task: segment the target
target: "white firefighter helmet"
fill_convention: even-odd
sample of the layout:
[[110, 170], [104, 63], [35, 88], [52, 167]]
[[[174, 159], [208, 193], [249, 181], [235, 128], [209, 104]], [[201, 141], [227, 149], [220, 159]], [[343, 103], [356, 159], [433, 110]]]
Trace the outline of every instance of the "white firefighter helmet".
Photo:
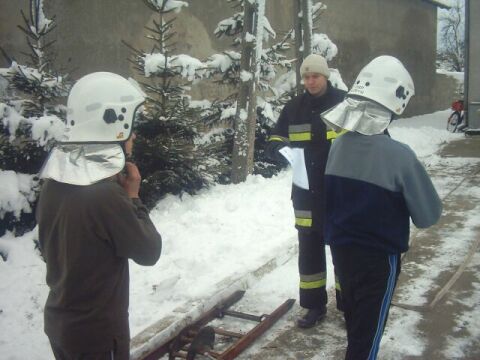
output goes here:
[[130, 137], [136, 110], [145, 100], [146, 95], [132, 82], [117, 74], [106, 72], [96, 72], [85, 76], [78, 80], [72, 88], [69, 95], [67, 105], [67, 122], [62, 143], [109, 143], [126, 141]]
[[402, 114], [415, 91], [413, 81], [409, 73], [400, 61], [395, 57], [383, 55], [374, 59], [361, 70], [356, 79], [354, 84], [348, 94], [351, 95], [357, 95], [374, 101], [382, 105], [394, 113], [398, 115]]

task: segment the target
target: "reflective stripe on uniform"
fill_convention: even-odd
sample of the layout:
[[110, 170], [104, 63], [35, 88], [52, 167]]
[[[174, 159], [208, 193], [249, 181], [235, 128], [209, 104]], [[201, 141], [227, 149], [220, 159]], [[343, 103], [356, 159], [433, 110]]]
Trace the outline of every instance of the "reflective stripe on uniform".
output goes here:
[[312, 138], [311, 128], [311, 124], [304, 124], [300, 125], [290, 125], [288, 129], [289, 133], [289, 140], [292, 141], [310, 141]]
[[306, 227], [312, 227], [312, 219], [308, 219], [296, 218], [295, 220], [295, 224], [299, 226]]
[[337, 275], [335, 275], [335, 289], [339, 291], [341, 291], [341, 286], [339, 281], [339, 277], [338, 279]]
[[300, 274], [300, 288], [303, 289], [314, 289], [324, 287], [326, 286], [326, 272], [322, 272], [322, 273], [313, 274], [309, 275], [304, 275]]
[[[300, 125], [290, 125], [288, 129], [289, 133], [289, 141], [308, 141], [312, 140], [312, 133], [311, 128], [312, 128], [311, 124], [304, 124]], [[339, 136], [348, 131], [342, 130], [338, 132], [332, 130], [326, 131], [326, 139], [329, 141], [333, 141]], [[283, 139], [279, 141], [284, 141]]]
[[299, 226], [306, 227], [312, 227], [312, 211], [304, 210], [294, 210], [295, 216], [295, 224]]
[[278, 141], [288, 143], [288, 139], [284, 137], [277, 135], [273, 135], [268, 138], [268, 141]]
[[311, 132], [306, 132], [302, 133], [290, 133], [289, 136], [289, 140], [293, 142], [297, 141], [310, 141], [312, 137], [312, 136]]
[[338, 132], [331, 130], [327, 131], [327, 140], [334, 140], [341, 135], [342, 135], [348, 131], [344, 129]]

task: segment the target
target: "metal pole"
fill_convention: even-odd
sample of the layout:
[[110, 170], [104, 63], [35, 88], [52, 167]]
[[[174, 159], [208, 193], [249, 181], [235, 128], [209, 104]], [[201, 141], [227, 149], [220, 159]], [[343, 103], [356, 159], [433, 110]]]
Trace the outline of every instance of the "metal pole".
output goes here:
[[465, 0], [465, 30], [464, 28], [465, 34], [464, 59], [465, 59], [464, 64], [464, 110], [464, 115], [466, 119], [467, 127], [470, 123], [469, 118], [469, 113], [468, 109], [469, 99], [468, 93], [469, 79], [469, 47], [470, 35], [469, 37], [470, 15], [469, 11], [470, 7], [470, 3], [469, 5], [470, 0]]

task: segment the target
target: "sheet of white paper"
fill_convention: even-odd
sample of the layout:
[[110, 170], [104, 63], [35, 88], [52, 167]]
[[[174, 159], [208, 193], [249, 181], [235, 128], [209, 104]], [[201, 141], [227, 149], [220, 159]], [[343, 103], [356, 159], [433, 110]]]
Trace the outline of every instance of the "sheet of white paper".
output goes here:
[[288, 146], [285, 146], [279, 150], [280, 154], [285, 157], [292, 167], [293, 167], [293, 163], [294, 161], [292, 149]]
[[292, 167], [293, 171], [293, 178], [292, 180], [295, 185], [299, 187], [307, 190], [309, 189], [309, 185], [305, 162], [304, 150], [300, 148], [291, 148], [287, 146], [278, 151], [288, 160]]

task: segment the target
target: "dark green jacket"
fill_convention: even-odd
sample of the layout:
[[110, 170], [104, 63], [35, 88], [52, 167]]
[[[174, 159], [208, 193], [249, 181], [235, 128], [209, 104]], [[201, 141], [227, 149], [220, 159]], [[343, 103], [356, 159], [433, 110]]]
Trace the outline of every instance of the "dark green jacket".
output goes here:
[[150, 220], [146, 209], [138, 199], [130, 199], [120, 185], [113, 181], [107, 180], [88, 186], [78, 186], [47, 180], [43, 186], [40, 196], [36, 214], [39, 227], [39, 239], [41, 250], [47, 265], [47, 283], [50, 289], [44, 312], [46, 334], [56, 345], [73, 352], [101, 352], [111, 350], [114, 341], [129, 339], [128, 313], [129, 297], [129, 273], [128, 262], [129, 258], [142, 265], [154, 265], [159, 258], [162, 244], [161, 237]]

